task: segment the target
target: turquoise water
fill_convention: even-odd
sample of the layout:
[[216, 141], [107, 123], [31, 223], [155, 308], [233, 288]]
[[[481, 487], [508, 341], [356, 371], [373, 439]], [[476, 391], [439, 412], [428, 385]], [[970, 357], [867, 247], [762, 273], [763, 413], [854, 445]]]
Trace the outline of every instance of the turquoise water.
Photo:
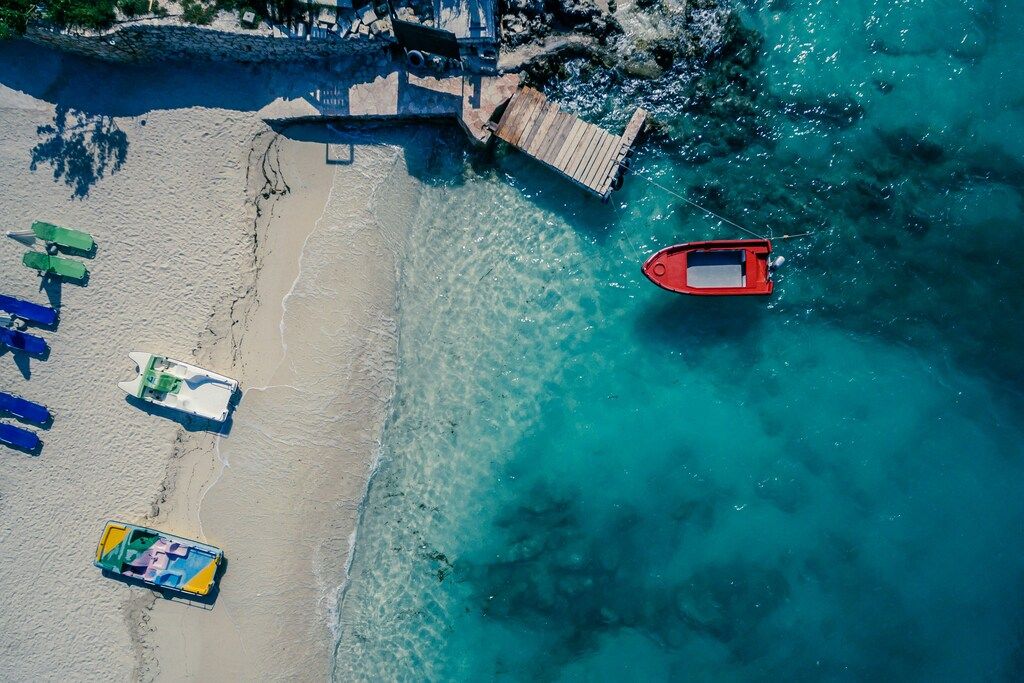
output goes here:
[[[594, 120], [618, 127], [639, 103], [652, 108], [662, 126], [639, 153], [635, 173], [607, 207], [585, 198], [516, 154], [472, 157], [451, 134], [434, 157], [402, 265], [399, 383], [379, 471], [372, 484], [340, 619], [336, 675], [339, 679], [502, 680], [1020, 680], [1024, 674], [1024, 447], [1021, 281], [1013, 242], [1024, 233], [1024, 82], [1016, 63], [1024, 35], [1024, 13], [1010, 4], [979, 2], [778, 2], [748, 2], [712, 60], [698, 68], [677, 66], [657, 82], [633, 82], [577, 65], [549, 90]], [[772, 300], [704, 300], [669, 295], [643, 280], [638, 265], [649, 252], [677, 241], [740, 236], [642, 180], [644, 174], [761, 233], [815, 235], [775, 244], [786, 260]]]

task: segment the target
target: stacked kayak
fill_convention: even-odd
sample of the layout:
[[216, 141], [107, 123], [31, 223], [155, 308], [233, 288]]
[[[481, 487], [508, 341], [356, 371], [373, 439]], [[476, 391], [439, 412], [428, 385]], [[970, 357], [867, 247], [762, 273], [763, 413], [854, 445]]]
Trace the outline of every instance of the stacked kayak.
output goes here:
[[48, 409], [44, 406], [15, 395], [0, 391], [0, 412], [9, 414], [23, 421], [42, 426], [46, 425], [51, 419], [51, 415]]
[[13, 316], [29, 322], [45, 326], [51, 326], [55, 324], [57, 319], [57, 313], [53, 308], [5, 295], [0, 295], [0, 310], [4, 311]]
[[33, 451], [40, 446], [40, 441], [37, 435], [27, 430], [17, 426], [0, 423], [0, 444], [27, 451]]
[[49, 349], [44, 339], [35, 335], [12, 329], [4, 328], [0, 327], [0, 347], [5, 347], [13, 351], [26, 353], [31, 355], [40, 356], [45, 355]]
[[135, 579], [154, 586], [199, 596], [208, 595], [215, 584], [217, 571], [223, 559], [223, 553], [219, 548], [148, 528], [120, 522], [107, 521], [97, 548], [94, 565], [100, 569], [123, 577]]

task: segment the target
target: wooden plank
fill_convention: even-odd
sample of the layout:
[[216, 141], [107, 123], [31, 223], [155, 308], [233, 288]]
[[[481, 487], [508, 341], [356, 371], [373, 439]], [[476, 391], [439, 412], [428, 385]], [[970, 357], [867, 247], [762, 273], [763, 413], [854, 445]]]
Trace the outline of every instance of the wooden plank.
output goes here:
[[576, 168], [581, 161], [581, 157], [588, 151], [589, 140], [593, 137], [594, 129], [590, 124], [583, 122], [582, 126], [582, 130], [575, 143], [573, 148], [562, 162], [562, 171], [571, 178]]
[[599, 172], [600, 174], [596, 179], [596, 183], [598, 187], [607, 184], [610, 178], [615, 175], [617, 168], [618, 157], [621, 144], [620, 138], [616, 142], [612, 147], [608, 156]]
[[514, 118], [505, 132], [504, 139], [509, 143], [514, 145], [516, 140], [521, 133], [526, 118], [533, 103], [533, 97], [529, 90], [524, 90], [524, 95], [518, 107]]
[[587, 124], [587, 130], [581, 138], [578, 150], [570, 159], [566, 166], [566, 174], [575, 180], [578, 169], [582, 166], [592, 153], [592, 149], [591, 144], [596, 136], [598, 129], [590, 124]]
[[594, 162], [602, 153], [607, 143], [608, 134], [599, 128], [590, 145], [590, 152], [575, 172], [574, 177], [580, 183], [586, 185], [585, 181], [591, 166]]
[[535, 157], [539, 157], [539, 151], [547, 142], [547, 137], [553, 123], [559, 112], [557, 105], [552, 104], [549, 109], [536, 134], [527, 146], [528, 153]]
[[503, 139], [502, 133], [507, 126], [513, 115], [521, 99], [522, 90], [517, 89], [513, 94], [508, 103], [495, 131], [495, 135]]
[[543, 101], [538, 101], [531, 104], [524, 117], [524, 119], [519, 131], [515, 143], [522, 151], [522, 144], [532, 131], [535, 124], [538, 111], [543, 108]]
[[538, 154], [537, 158], [543, 162], [552, 165], [555, 157], [560, 149], [574, 122], [574, 118], [560, 111], [549, 132], [547, 141]]
[[621, 144], [620, 139], [616, 136], [608, 135], [603, 147], [595, 158], [587, 172], [584, 182], [588, 187], [596, 188], [603, 180], [602, 175], [606, 175], [606, 171], [609, 166], [609, 162], [615, 148]]
[[513, 142], [517, 147], [521, 147], [521, 143], [527, 133], [534, 124], [538, 113], [544, 103], [544, 98], [534, 91], [536, 94], [533, 98], [530, 107], [525, 115], [522, 127], [519, 134]]
[[567, 173], [567, 168], [571, 160], [579, 154], [582, 142], [582, 138], [587, 134], [588, 128], [585, 122], [579, 121], [573, 136], [568, 142], [557, 167], [564, 173]]
[[556, 105], [544, 128], [543, 127], [537, 141], [532, 146], [531, 151], [533, 155], [539, 159], [543, 150], [547, 148], [550, 144], [552, 136], [556, 128], [556, 126], [561, 120], [562, 113], [559, 107]]
[[594, 166], [599, 160], [603, 158], [609, 145], [609, 141], [612, 136], [602, 130], [596, 138], [593, 144], [592, 142], [593, 153], [590, 158], [581, 168], [578, 172], [578, 180], [585, 185], [590, 186], [588, 179], [591, 175]]
[[517, 122], [523, 114], [524, 107], [529, 101], [529, 94], [522, 89], [518, 89], [514, 96], [514, 102], [510, 102], [510, 105], [502, 119], [504, 125], [499, 128], [500, 133], [499, 137], [506, 139]]
[[529, 90], [524, 89], [513, 118], [505, 130], [503, 135], [503, 139], [512, 144], [521, 130], [524, 118], [528, 111], [532, 102], [532, 97]]
[[633, 114], [624, 131], [621, 137], [623, 144], [627, 147], [631, 147], [642, 130], [646, 122], [647, 116], [647, 111], [639, 107]]
[[589, 188], [591, 184], [589, 180], [593, 173], [593, 170], [598, 161], [603, 158], [608, 145], [608, 137], [601, 137], [599, 141], [593, 146], [594, 152], [590, 158], [577, 173], [578, 181]]
[[520, 148], [526, 153], [531, 155], [530, 150], [533, 143], [541, 132], [544, 122], [551, 113], [554, 107], [554, 105], [545, 99], [537, 112], [535, 117], [533, 126], [524, 135], [520, 143]]
[[552, 165], [561, 170], [567, 157], [584, 129], [585, 124], [581, 120], [574, 118], [570, 132], [558, 153], [555, 160]]
[[582, 178], [589, 162], [595, 154], [598, 148], [604, 141], [604, 132], [595, 126], [595, 130], [593, 135], [590, 139], [587, 144], [586, 150], [573, 170], [571, 174], [574, 180], [582, 183]]

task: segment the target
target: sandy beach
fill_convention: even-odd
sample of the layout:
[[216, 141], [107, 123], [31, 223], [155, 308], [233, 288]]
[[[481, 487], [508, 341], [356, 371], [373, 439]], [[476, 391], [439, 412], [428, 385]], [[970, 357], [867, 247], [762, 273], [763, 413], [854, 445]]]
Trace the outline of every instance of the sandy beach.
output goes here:
[[[19, 263], [26, 246], [10, 238], [0, 241], [4, 293], [60, 306], [60, 324], [45, 335], [53, 351], [45, 360], [0, 356], [0, 388], [48, 405], [56, 416], [38, 456], [6, 451], [0, 459], [0, 580], [8, 607], [0, 613], [0, 666], [8, 678], [22, 680], [280, 678], [326, 679], [334, 643], [331, 627], [361, 500], [372, 469], [395, 381], [397, 255], [417, 196], [417, 181], [407, 172], [406, 152], [426, 142], [416, 128], [373, 135], [313, 127], [274, 132], [254, 114], [275, 87], [249, 70], [214, 69], [208, 74], [156, 73], [149, 86], [131, 68], [98, 66], [82, 79], [80, 60], [32, 48], [6, 45], [0, 80], [0, 200], [5, 229], [24, 229], [37, 219], [90, 231], [99, 243], [87, 285], [40, 286], [40, 278]], [[143, 524], [220, 546], [228, 558], [218, 597], [212, 605], [191, 604], [103, 577], [92, 564], [100, 529], [107, 518]], [[133, 349], [163, 353], [239, 379], [243, 394], [231, 421], [219, 435], [209, 424], [142, 409], [128, 402], [115, 383], [130, 376]], [[100, 138], [76, 139], [79, 130], [100, 130]], [[66, 171], [58, 179], [52, 171], [64, 159]]]

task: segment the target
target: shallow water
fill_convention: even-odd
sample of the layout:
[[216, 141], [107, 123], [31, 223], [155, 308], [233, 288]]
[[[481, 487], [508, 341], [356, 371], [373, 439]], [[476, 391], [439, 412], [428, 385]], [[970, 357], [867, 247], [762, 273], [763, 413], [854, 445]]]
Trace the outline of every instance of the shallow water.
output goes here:
[[[1019, 680], [1024, 672], [1022, 516], [1024, 509], [1021, 324], [1015, 303], [1024, 292], [1009, 245], [1022, 231], [1022, 78], [1015, 67], [1024, 21], [1019, 9], [999, 2], [791, 2], [749, 3], [738, 11], [751, 34], [721, 46], [717, 57], [700, 69], [678, 67], [655, 83], [622, 81], [609, 73], [579, 68], [551, 90], [595, 120], [620, 126], [639, 102], [651, 107], [665, 127], [640, 152], [635, 173], [607, 207], [587, 199], [515, 154], [466, 159], [457, 144], [442, 144], [408, 239], [402, 272], [398, 386], [379, 471], [371, 487], [341, 617], [337, 678], [609, 680], [621, 678], [707, 680]], [[813, 237], [775, 243], [787, 260], [771, 301], [686, 299], [660, 291], [638, 273], [645, 255], [672, 242], [739, 235], [644, 181], [645, 174], [756, 231], [777, 236], [814, 230]]]

